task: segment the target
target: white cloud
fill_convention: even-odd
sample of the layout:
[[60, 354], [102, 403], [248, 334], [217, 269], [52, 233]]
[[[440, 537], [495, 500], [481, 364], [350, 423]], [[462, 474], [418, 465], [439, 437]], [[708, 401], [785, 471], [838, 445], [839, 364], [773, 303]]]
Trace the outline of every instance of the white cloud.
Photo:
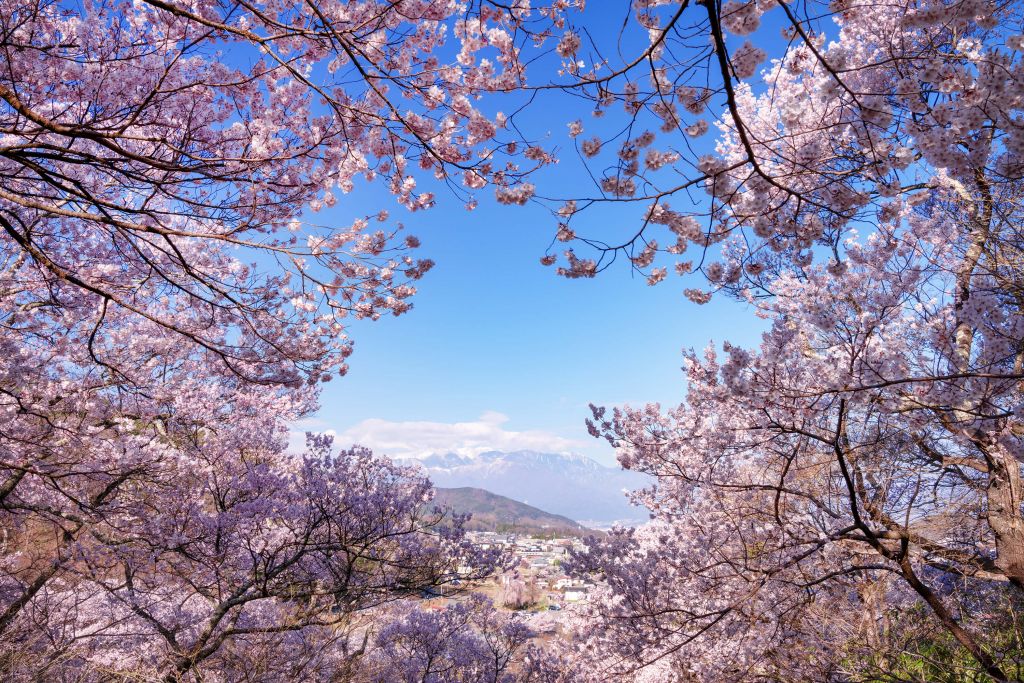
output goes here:
[[325, 433], [337, 438], [337, 431], [331, 428], [327, 422], [317, 418], [305, 418], [292, 424], [288, 436], [288, 450], [295, 453], [300, 453], [304, 450], [306, 442], [305, 434], [308, 432]]
[[[584, 443], [541, 430], [511, 431], [502, 427], [510, 419], [500, 412], [486, 411], [476, 421], [451, 423], [424, 421], [411, 421], [395, 422], [374, 418], [365, 420], [346, 430], [336, 433], [335, 444], [345, 447], [351, 444], [359, 444], [370, 448], [380, 454], [398, 458], [421, 457], [433, 453], [454, 452], [464, 456], [472, 456], [491, 450], [509, 451], [522, 450], [534, 450], [559, 453], [578, 452], [586, 447]], [[294, 445], [302, 445], [301, 433], [306, 430], [335, 432], [326, 428], [326, 422], [315, 420], [296, 425], [297, 431], [292, 441]]]

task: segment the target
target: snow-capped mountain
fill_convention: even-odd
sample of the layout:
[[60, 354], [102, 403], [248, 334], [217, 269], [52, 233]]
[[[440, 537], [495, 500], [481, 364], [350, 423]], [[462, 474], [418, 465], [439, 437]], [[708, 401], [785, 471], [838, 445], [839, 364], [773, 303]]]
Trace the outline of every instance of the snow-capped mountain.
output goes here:
[[425, 468], [434, 484], [441, 487], [476, 487], [567, 517], [588, 526], [603, 527], [615, 522], [638, 523], [647, 520], [646, 509], [631, 506], [623, 491], [644, 487], [649, 481], [644, 475], [602, 465], [582, 455], [547, 453], [525, 450], [512, 452], [489, 451], [475, 456], [462, 456], [455, 453], [432, 454], [414, 461]]

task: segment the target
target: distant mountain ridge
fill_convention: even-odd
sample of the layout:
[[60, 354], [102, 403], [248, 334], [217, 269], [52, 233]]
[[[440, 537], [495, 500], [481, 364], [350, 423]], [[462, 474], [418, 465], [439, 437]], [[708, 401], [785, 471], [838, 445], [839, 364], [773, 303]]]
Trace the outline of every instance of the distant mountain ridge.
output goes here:
[[551, 514], [537, 508], [482, 489], [469, 487], [435, 488], [434, 504], [450, 509], [457, 513], [468, 513], [473, 515], [465, 527], [470, 530], [475, 530], [537, 534], [552, 534], [564, 536], [584, 536], [590, 531], [567, 517]]
[[634, 524], [644, 522], [648, 517], [646, 509], [631, 506], [624, 491], [637, 489], [649, 485], [650, 481], [646, 475], [603, 465], [582, 455], [550, 453], [528, 450], [510, 452], [490, 451], [474, 456], [465, 456], [454, 453], [436, 453], [406, 461], [422, 466], [436, 486], [444, 488], [472, 487], [485, 490], [592, 527], [606, 527], [615, 522]]

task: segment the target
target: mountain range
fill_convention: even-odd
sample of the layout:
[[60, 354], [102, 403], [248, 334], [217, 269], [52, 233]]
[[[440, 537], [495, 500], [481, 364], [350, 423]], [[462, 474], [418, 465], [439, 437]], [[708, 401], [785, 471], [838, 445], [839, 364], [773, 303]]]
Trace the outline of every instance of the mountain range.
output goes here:
[[607, 467], [583, 455], [550, 453], [523, 450], [511, 452], [491, 451], [472, 456], [465, 456], [454, 453], [432, 454], [415, 460], [426, 472], [436, 486], [446, 488], [471, 487], [482, 489], [572, 520], [592, 528], [606, 528], [613, 523], [634, 524], [644, 522], [648, 517], [645, 509], [632, 506], [626, 498], [625, 491], [644, 487], [650, 483], [647, 476], [615, 467]]

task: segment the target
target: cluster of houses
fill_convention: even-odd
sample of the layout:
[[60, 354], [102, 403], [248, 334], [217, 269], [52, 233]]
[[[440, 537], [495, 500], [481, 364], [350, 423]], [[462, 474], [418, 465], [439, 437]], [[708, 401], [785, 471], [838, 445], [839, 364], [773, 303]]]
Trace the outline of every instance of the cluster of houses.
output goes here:
[[565, 604], [585, 601], [594, 584], [587, 580], [568, 577], [560, 567], [572, 548], [580, 549], [583, 544], [576, 538], [546, 538], [508, 533], [478, 531], [469, 533], [469, 540], [485, 549], [498, 548], [509, 550], [519, 560], [514, 570], [517, 578], [535, 586], [538, 594], [538, 604], [556, 612]]

